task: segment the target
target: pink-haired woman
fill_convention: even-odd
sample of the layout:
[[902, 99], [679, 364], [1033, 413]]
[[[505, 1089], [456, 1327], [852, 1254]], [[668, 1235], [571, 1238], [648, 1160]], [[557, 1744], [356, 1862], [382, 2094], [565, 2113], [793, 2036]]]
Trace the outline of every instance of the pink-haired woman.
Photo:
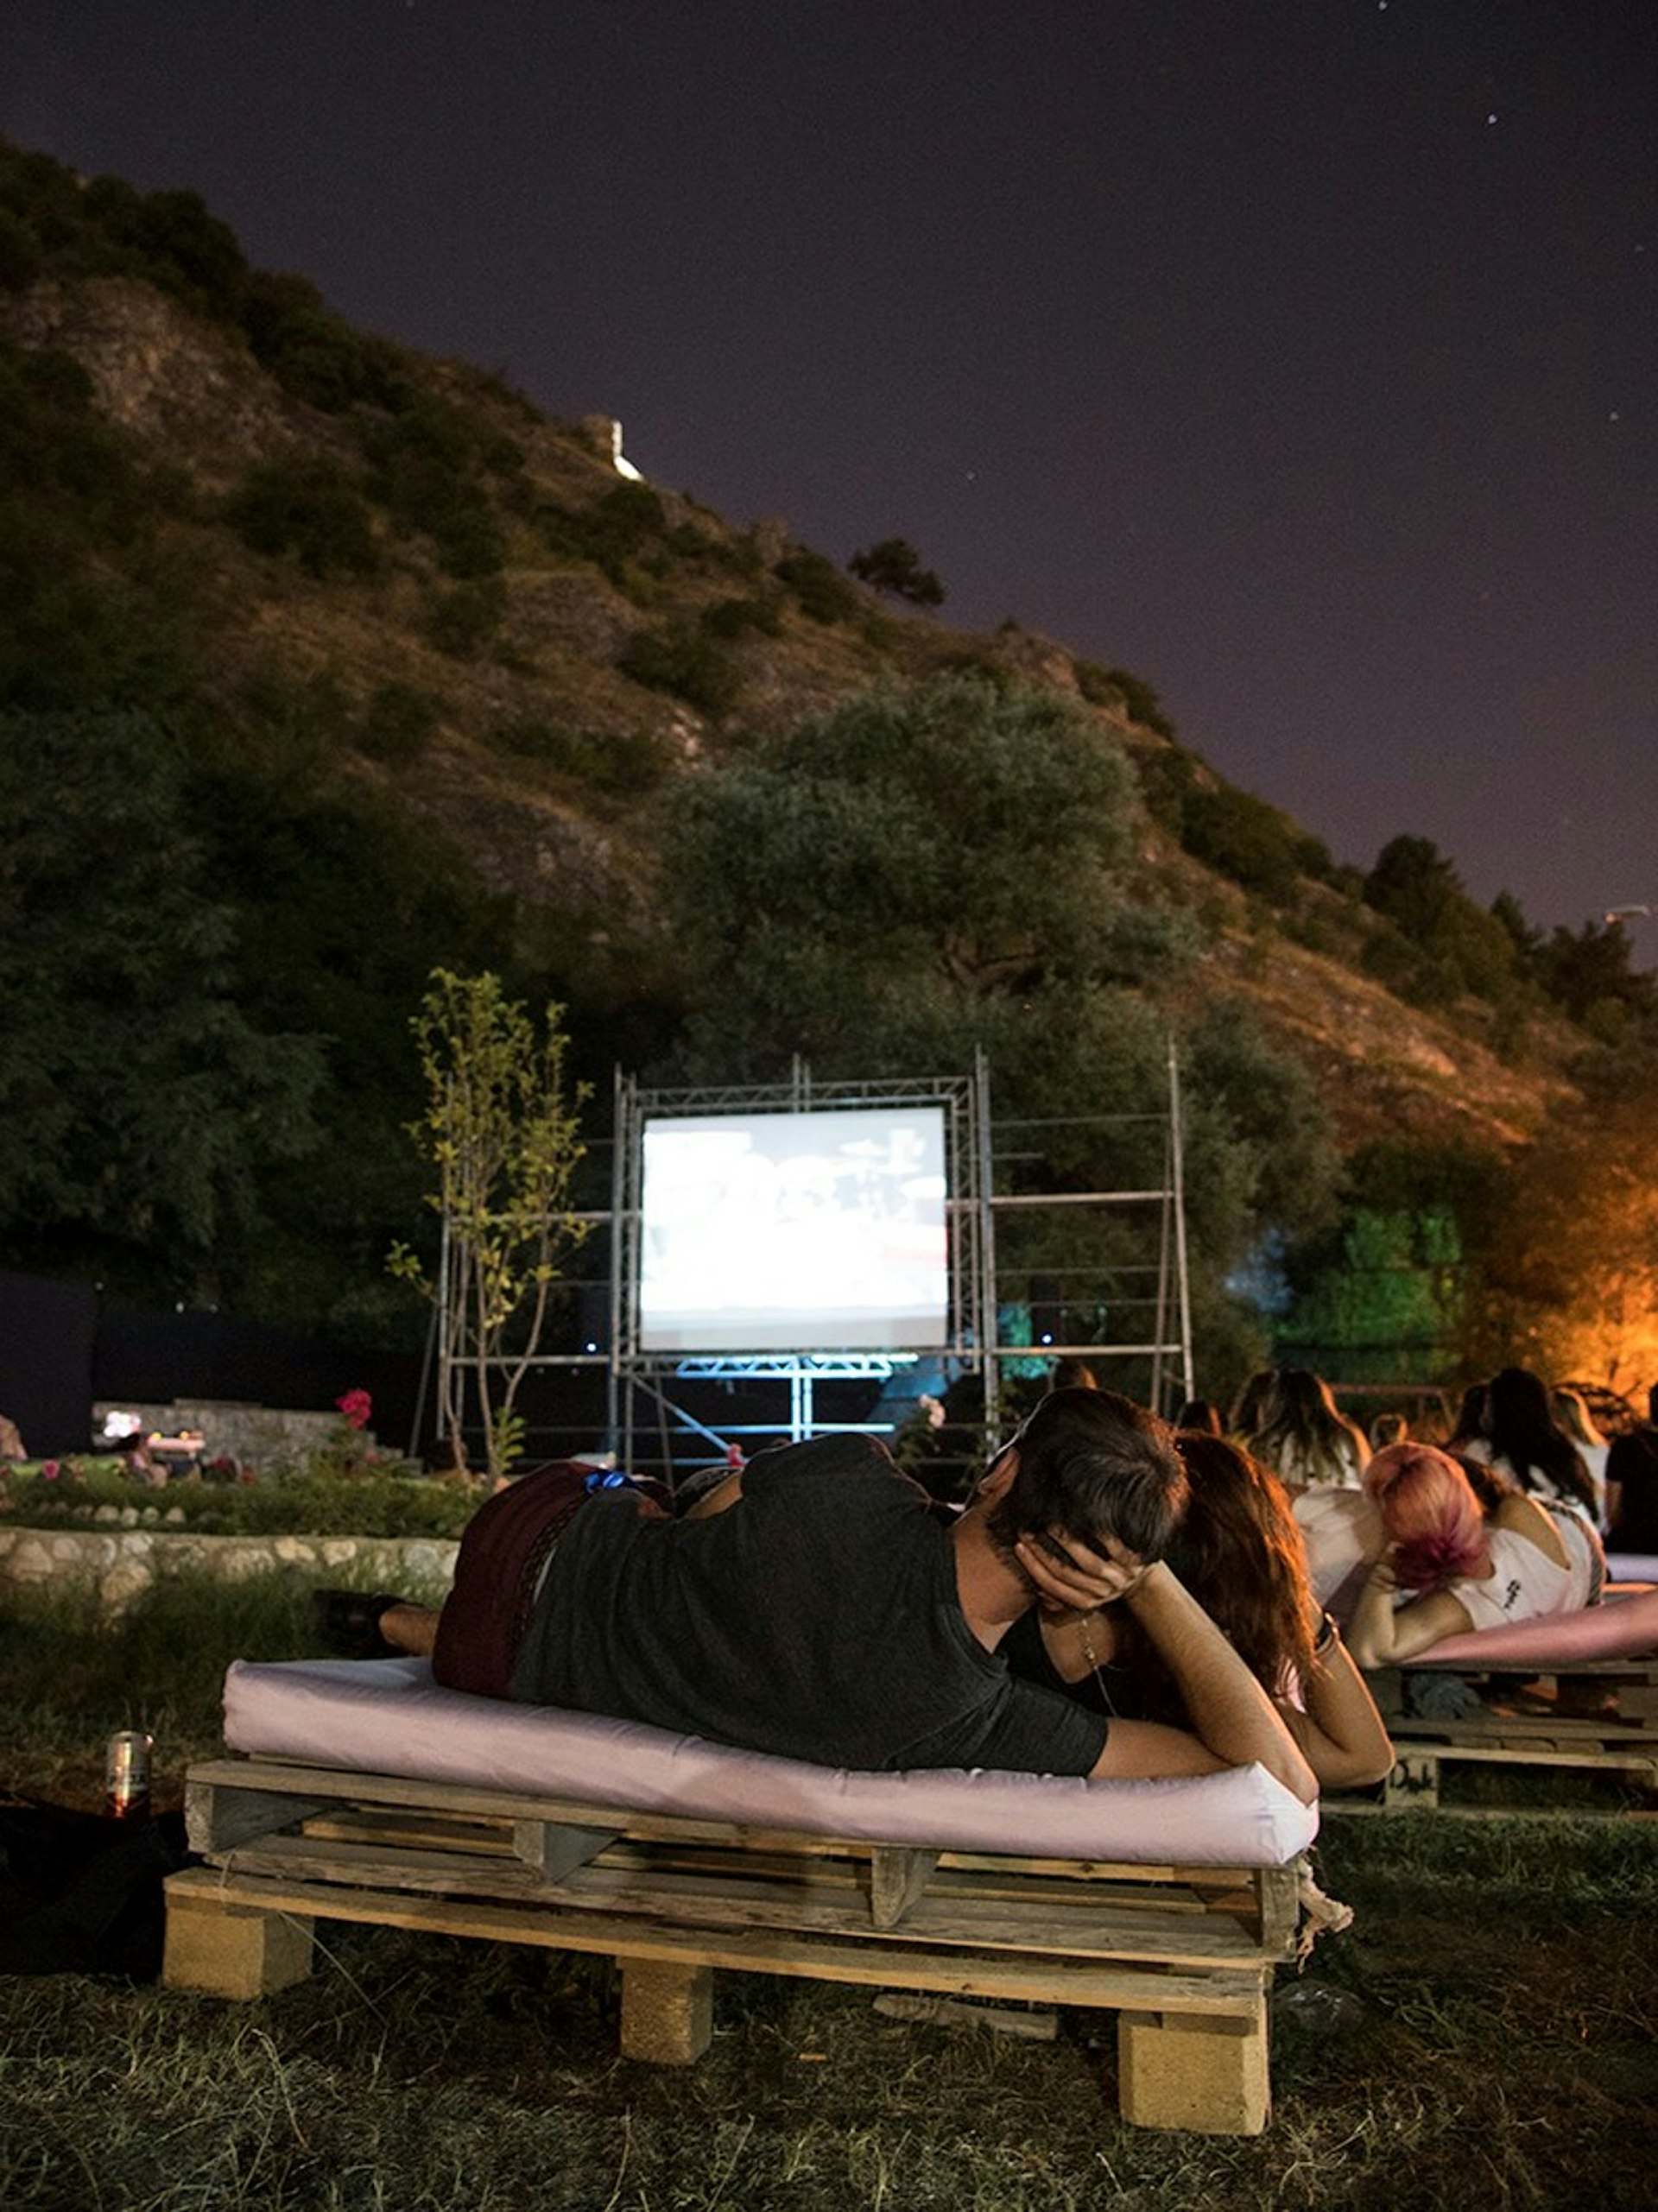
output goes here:
[[1380, 1512], [1385, 1541], [1358, 1601], [1346, 1639], [1352, 1655], [1364, 1669], [1403, 1662], [1452, 1636], [1478, 1629], [1579, 1609], [1599, 1600], [1605, 1567], [1598, 1540], [1580, 1514], [1551, 1508], [1484, 1469], [1427, 1445], [1402, 1443], [1376, 1452], [1365, 1469], [1364, 1484]]

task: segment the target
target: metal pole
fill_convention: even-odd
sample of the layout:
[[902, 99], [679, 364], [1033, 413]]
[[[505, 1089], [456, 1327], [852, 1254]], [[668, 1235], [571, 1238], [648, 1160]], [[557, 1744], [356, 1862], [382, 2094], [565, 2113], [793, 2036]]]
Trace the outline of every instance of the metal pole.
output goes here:
[[995, 1239], [993, 1212], [993, 1155], [988, 1058], [982, 1046], [975, 1050], [974, 1084], [977, 1107], [979, 1191], [979, 1310], [978, 1317], [980, 1354], [984, 1375], [984, 1414], [987, 1429], [995, 1427], [999, 1400], [998, 1327]]
[[1168, 1039], [1168, 1053], [1172, 1175], [1176, 1250], [1176, 1274], [1185, 1399], [1190, 1400], [1194, 1396], [1190, 1296], [1183, 1192], [1183, 1128], [1176, 1046], [1172, 1032]]

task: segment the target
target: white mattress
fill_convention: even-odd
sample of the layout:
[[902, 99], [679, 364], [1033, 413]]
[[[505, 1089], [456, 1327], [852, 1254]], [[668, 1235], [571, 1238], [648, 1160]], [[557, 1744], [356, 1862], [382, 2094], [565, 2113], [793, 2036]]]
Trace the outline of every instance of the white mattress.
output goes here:
[[329, 1661], [231, 1665], [225, 1684], [225, 1739], [231, 1750], [335, 1768], [452, 1783], [680, 1816], [727, 1820], [865, 1842], [1149, 1863], [1242, 1866], [1283, 1865], [1313, 1842], [1319, 1815], [1258, 1765], [1187, 1779], [1100, 1782], [984, 1771], [940, 1770], [873, 1774], [748, 1753], [630, 1722], [482, 1698], [438, 1687], [424, 1660]]

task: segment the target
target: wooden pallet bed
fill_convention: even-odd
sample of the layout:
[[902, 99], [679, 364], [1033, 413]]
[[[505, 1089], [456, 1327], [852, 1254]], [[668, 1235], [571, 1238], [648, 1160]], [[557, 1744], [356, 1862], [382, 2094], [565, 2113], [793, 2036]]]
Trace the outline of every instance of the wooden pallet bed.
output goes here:
[[[1326, 1800], [1331, 1810], [1394, 1811], [1441, 1805], [1441, 1776], [1450, 1766], [1603, 1773], [1658, 1794], [1658, 1596], [1649, 1591], [1616, 1596], [1585, 1615], [1475, 1633], [1446, 1640], [1412, 1664], [1375, 1670], [1367, 1678], [1395, 1745], [1398, 1758], [1376, 1800], [1349, 1795]], [[1484, 1710], [1465, 1717], [1437, 1717], [1409, 1710], [1408, 1684], [1448, 1677], [1464, 1683], [1482, 1700]]]
[[[1061, 1784], [1021, 1777], [850, 1777], [696, 1744], [625, 1724], [503, 1708], [521, 1743], [537, 1720], [585, 1749], [586, 1790], [503, 1785], [498, 1756], [484, 1780], [378, 1772], [256, 1752], [193, 1767], [186, 1802], [191, 1846], [205, 1861], [170, 1880], [164, 1980], [170, 1987], [243, 2000], [271, 1994], [309, 1972], [317, 1922], [358, 1922], [601, 1954], [621, 1969], [623, 2054], [659, 2063], [691, 2063], [709, 2042], [716, 1973], [752, 1970], [939, 1995], [1117, 2010], [1120, 2109], [1138, 2125], [1249, 2135], [1265, 2127], [1269, 2106], [1266, 2001], [1274, 1969], [1296, 1955], [1301, 1853], [1317, 1818], [1258, 1768], [1177, 1784]], [[643, 1738], [644, 1764], [690, 1745], [694, 1804], [668, 1808], [655, 1769], [639, 1785], [628, 1768]], [[756, 1778], [773, 1812], [723, 1817], [709, 1804], [729, 1785], [739, 1803]], [[982, 1784], [998, 1848], [971, 1839], [973, 1783]], [[1043, 1801], [1056, 1792], [1060, 1849], [1044, 1832]], [[780, 1788], [807, 1819], [773, 1817]], [[1217, 1834], [1259, 1862], [1227, 1863]], [[1102, 1848], [1076, 1850], [1079, 1824], [1092, 1826]], [[931, 1817], [946, 1840], [918, 1842]], [[1126, 1839], [1120, 1856], [1103, 1847], [1112, 1831]], [[418, 1760], [403, 1736], [397, 1762]], [[803, 1775], [817, 1802], [796, 1796]]]

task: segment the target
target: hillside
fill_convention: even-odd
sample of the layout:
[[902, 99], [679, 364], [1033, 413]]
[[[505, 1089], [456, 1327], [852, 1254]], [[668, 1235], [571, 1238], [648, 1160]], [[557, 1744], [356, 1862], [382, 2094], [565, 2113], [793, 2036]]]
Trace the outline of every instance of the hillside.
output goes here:
[[327, 1059], [302, 1171], [270, 1184], [259, 1261], [237, 1293], [263, 1311], [310, 1311], [327, 1299], [297, 1289], [319, 1210], [366, 1276], [414, 1201], [411, 1166], [351, 1134], [367, 1117], [383, 1133], [408, 1119], [407, 1019], [431, 964], [497, 964], [569, 1002], [578, 1062], [595, 1081], [658, 1052], [680, 1018], [687, 981], [656, 844], [674, 793], [869, 687], [963, 671], [1063, 700], [1136, 777], [1126, 861], [1129, 894], [1148, 915], [1177, 915], [1194, 952], [1164, 1002], [1180, 1016], [1239, 1003], [1311, 1078], [1344, 1152], [1389, 1136], [1513, 1156], [1573, 1092], [1569, 1070], [1587, 1039], [1538, 980], [1541, 939], [1469, 906], [1442, 856], [1410, 852], [1392, 904], [1278, 810], [1225, 784], [1171, 729], [1148, 684], [1011, 623], [977, 635], [882, 598], [770, 519], [739, 525], [619, 465], [620, 430], [608, 420], [551, 420], [493, 376], [364, 337], [332, 315], [306, 281], [250, 269], [233, 237], [190, 194], [149, 195], [0, 147], [0, 429], [12, 492], [0, 495], [0, 707], [47, 717], [116, 706], [159, 718], [181, 743], [189, 839], [236, 911], [225, 989], [275, 1041], [311, 1040]]
[[[359, 502], [367, 545], [359, 555], [329, 541], [326, 493], [363, 471], [361, 445], [340, 418], [293, 397], [235, 337], [138, 279], [42, 280], [0, 298], [0, 334], [27, 352], [66, 355], [87, 372], [94, 409], [155, 466], [186, 475], [188, 495], [161, 531], [165, 557], [212, 582], [199, 643], [209, 698], [225, 714], [247, 718], [250, 697], [273, 680], [334, 722], [346, 767], [453, 837], [484, 883], [516, 899], [524, 944], [533, 951], [577, 917], [608, 914], [598, 940], [649, 932], [649, 861], [633, 831], [639, 793], [660, 774], [691, 773], [729, 730], [779, 728], [886, 676], [985, 665], [1079, 698], [1092, 672], [1064, 648], [1015, 629], [982, 636], [890, 610], [772, 522], [737, 528], [681, 495], [619, 477], [608, 452], [609, 426], [553, 424], [496, 382], [461, 366], [399, 356], [401, 372], [465, 428], [459, 460], [427, 455], [430, 510], [462, 490], [499, 534], [499, 564], [473, 577], [419, 523]], [[1350, 1141], [1387, 1129], [1522, 1138], [1552, 1096], [1570, 1036], [1535, 1033], [1531, 1066], [1503, 1066], [1454, 1010], [1437, 1018], [1408, 1005], [1350, 966], [1287, 941], [1225, 882], [1185, 857], [1148, 821], [1142, 851], [1149, 894], [1215, 911], [1220, 923], [1205, 984], [1256, 1002], [1272, 1030], [1309, 1063]], [[263, 553], [225, 515], [252, 477], [288, 497]], [[1117, 705], [1085, 709], [1141, 756], [1167, 745]]]

